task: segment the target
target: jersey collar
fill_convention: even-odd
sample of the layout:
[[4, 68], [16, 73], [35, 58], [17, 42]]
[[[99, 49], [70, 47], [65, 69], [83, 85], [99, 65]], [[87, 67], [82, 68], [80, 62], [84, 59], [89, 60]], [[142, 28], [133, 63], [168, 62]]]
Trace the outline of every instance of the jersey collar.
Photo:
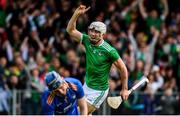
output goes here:
[[103, 39], [102, 43], [101, 43], [97, 46], [102, 46], [104, 42], [104, 41]]
[[93, 45], [92, 43], [92, 46], [98, 47], [103, 45], [104, 41], [103, 39], [102, 42], [98, 45]]

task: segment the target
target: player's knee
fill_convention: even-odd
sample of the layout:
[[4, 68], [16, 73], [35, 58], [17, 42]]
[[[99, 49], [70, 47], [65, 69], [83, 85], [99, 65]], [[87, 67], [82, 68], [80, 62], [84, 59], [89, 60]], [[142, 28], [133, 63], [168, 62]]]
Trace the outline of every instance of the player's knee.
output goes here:
[[91, 115], [96, 109], [96, 107], [88, 103], [87, 102], [88, 108], [88, 115]]
[[92, 110], [88, 110], [88, 115], [92, 115], [92, 113], [97, 109], [90, 109]]

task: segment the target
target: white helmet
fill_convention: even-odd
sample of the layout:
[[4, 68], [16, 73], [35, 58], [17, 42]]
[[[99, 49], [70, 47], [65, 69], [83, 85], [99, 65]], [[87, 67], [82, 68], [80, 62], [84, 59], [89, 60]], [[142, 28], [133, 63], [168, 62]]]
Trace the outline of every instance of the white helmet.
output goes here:
[[88, 28], [90, 29], [94, 29], [104, 34], [105, 34], [107, 29], [105, 24], [103, 22], [95, 21], [96, 22], [92, 22]]

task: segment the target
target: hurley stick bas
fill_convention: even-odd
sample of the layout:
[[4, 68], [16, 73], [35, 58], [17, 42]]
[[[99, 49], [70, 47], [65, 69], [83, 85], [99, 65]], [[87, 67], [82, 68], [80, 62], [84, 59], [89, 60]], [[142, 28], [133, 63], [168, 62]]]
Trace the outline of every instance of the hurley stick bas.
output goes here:
[[[114, 109], [117, 109], [119, 107], [123, 100], [121, 96], [116, 96], [114, 97], [108, 97], [107, 100], [108, 105]], [[129, 94], [136, 89], [145, 82], [147, 82], [148, 84], [149, 81], [147, 77], [143, 76], [143, 78], [129, 90], [128, 89]]]

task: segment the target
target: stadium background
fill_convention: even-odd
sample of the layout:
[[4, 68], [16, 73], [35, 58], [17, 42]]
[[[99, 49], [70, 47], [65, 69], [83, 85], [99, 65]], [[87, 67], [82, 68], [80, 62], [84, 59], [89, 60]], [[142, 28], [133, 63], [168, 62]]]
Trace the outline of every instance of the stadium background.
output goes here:
[[[82, 32], [87, 32], [87, 27], [92, 21], [96, 20], [106, 22], [108, 29], [105, 39], [107, 41], [117, 49], [121, 57], [127, 66], [129, 74], [129, 87], [131, 87], [133, 83], [139, 80], [144, 73], [149, 74], [150, 83], [143, 86], [136, 91], [130, 96], [128, 101], [122, 103], [118, 110], [111, 109], [105, 102], [100, 109], [93, 114], [127, 114], [180, 114], [180, 97], [179, 93], [180, 87], [180, 8], [178, 0], [144, 0], [144, 6], [149, 17], [143, 20], [143, 18], [136, 0], [0, 0], [0, 114], [41, 114], [40, 98], [41, 94], [45, 87], [44, 78], [45, 75], [48, 71], [55, 70], [65, 77], [70, 76], [79, 79], [83, 84], [85, 73], [85, 55], [83, 46], [82, 46], [71, 40], [71, 39], [66, 32], [66, 26], [75, 9], [80, 3], [91, 7], [90, 11], [89, 11], [78, 19], [77, 28]], [[113, 66], [110, 75], [110, 95], [115, 97], [121, 88], [121, 82], [118, 80], [119, 76], [118, 71]], [[161, 16], [165, 10], [164, 4], [168, 6], [169, 10], [167, 16], [163, 21]], [[144, 54], [137, 52], [138, 48], [140, 52], [149, 48], [151, 52], [145, 52]], [[158, 36], [157, 41], [151, 44], [154, 36]], [[152, 18], [155, 14], [156, 19], [152, 19]], [[133, 45], [137, 44], [137, 48]], [[132, 39], [132, 35], [135, 37]]]

